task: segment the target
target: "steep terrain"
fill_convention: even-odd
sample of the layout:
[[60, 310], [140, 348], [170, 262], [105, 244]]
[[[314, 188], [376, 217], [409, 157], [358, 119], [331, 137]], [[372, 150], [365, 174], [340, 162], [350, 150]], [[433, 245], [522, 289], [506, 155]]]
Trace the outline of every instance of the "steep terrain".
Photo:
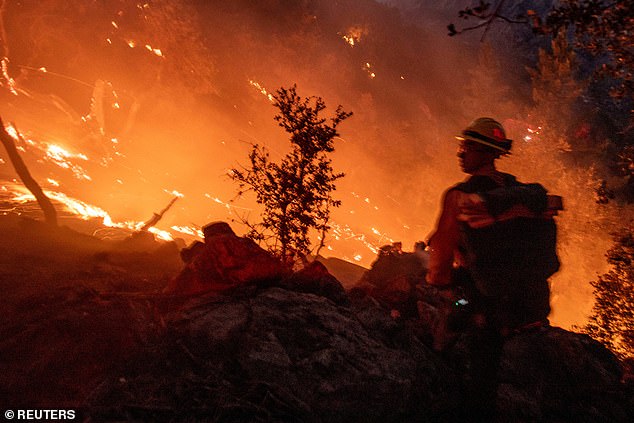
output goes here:
[[[316, 262], [295, 274], [285, 271], [251, 241], [235, 236], [227, 224], [215, 224], [205, 227], [205, 241], [182, 252], [184, 265], [177, 265], [177, 249], [172, 244], [159, 244], [147, 238], [141, 242], [107, 243], [64, 229], [51, 229], [31, 221], [3, 217], [0, 222], [14, 248], [2, 247], [3, 318], [0, 323], [0, 396], [13, 408], [70, 408], [95, 421], [344, 422], [458, 421], [469, 417], [463, 415], [463, 375], [469, 364], [468, 339], [462, 334], [442, 357], [431, 348], [425, 335], [429, 321], [396, 315], [385, 298], [379, 301], [359, 287], [348, 295], [322, 264]], [[628, 421], [632, 405], [632, 388], [622, 383], [620, 365], [610, 353], [588, 337], [555, 328], [542, 328], [510, 337], [504, 348], [498, 395], [500, 421]]]

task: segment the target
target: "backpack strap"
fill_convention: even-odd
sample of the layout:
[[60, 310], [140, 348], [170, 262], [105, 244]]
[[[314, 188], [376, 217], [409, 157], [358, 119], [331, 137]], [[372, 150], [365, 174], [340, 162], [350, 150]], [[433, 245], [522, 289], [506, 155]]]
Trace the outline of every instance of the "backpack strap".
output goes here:
[[496, 223], [518, 218], [528, 218], [551, 219], [559, 213], [557, 212], [563, 209], [561, 196], [548, 195], [543, 198], [545, 205], [544, 210], [534, 211], [532, 207], [523, 203], [512, 204], [502, 212], [493, 214], [491, 211], [491, 203], [488, 202], [487, 196], [480, 194], [470, 194], [462, 193], [458, 198], [458, 205], [460, 212], [457, 219], [472, 228], [481, 228], [489, 226]]

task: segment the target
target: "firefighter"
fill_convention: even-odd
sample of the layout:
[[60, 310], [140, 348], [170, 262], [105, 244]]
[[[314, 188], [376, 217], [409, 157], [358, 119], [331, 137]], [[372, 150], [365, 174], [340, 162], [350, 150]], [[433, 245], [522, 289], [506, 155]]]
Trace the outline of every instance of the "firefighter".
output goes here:
[[[457, 138], [459, 142], [458, 157], [462, 171], [470, 176], [463, 182], [447, 190], [442, 201], [442, 209], [435, 231], [429, 240], [430, 260], [426, 281], [440, 290], [453, 308], [469, 305], [469, 319], [456, 319], [465, 324], [465, 330], [470, 331], [472, 365], [469, 372], [466, 395], [469, 417], [474, 420], [488, 420], [494, 412], [497, 389], [497, 370], [505, 336], [526, 328], [548, 324], [548, 315], [550, 311], [548, 278], [560, 267], [556, 254], [556, 230], [551, 209], [559, 209], [559, 205], [549, 205], [549, 196], [540, 184], [522, 184], [512, 175], [496, 170], [496, 159], [511, 153], [512, 140], [507, 139], [503, 126], [494, 119], [485, 117], [474, 120]], [[455, 321], [455, 312], [446, 314]], [[451, 324], [440, 325], [445, 331]], [[442, 342], [434, 345], [442, 348]]]

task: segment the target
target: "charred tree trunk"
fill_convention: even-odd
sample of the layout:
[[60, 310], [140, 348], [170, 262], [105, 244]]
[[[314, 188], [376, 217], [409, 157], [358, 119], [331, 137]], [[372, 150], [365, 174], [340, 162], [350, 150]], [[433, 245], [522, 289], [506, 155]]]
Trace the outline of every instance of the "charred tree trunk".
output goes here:
[[20, 156], [18, 152], [13, 139], [6, 131], [3, 123], [0, 117], [0, 140], [4, 146], [11, 162], [18, 175], [26, 187], [35, 197], [44, 214], [46, 223], [57, 227], [57, 213], [50, 199], [46, 196], [41, 188], [31, 175], [26, 165]]
[[140, 230], [141, 231], [146, 231], [157, 224], [162, 218], [164, 214], [168, 211], [179, 197], [174, 197], [164, 209], [159, 213], [154, 213], [152, 218], [145, 222], [143, 226]]

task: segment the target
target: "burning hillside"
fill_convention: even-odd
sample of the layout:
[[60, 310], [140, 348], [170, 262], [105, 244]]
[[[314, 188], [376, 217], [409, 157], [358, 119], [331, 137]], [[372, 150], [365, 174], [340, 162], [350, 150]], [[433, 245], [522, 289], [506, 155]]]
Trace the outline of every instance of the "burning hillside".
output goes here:
[[[568, 178], [560, 178], [562, 167], [569, 166], [530, 133], [538, 126], [517, 112], [530, 101], [521, 94], [502, 103], [509, 92], [528, 93], [528, 82], [510, 87], [492, 82], [488, 67], [497, 57], [470, 43], [457, 44], [440, 34], [404, 22], [397, 10], [373, 1], [256, 2], [130, 1], [91, 4], [80, 1], [7, 1], [1, 2], [2, 82], [0, 111], [28, 167], [58, 208], [83, 219], [96, 219], [107, 228], [92, 226], [90, 231], [109, 238], [137, 229], [174, 198], [178, 199], [151, 231], [164, 239], [184, 238], [188, 243], [201, 237], [201, 226], [211, 221], [259, 215], [259, 210], [252, 198], [239, 198], [226, 172], [244, 160], [252, 142], [267, 145], [275, 158], [286, 153], [286, 136], [274, 125], [270, 96], [277, 88], [297, 83], [302, 94], [323, 96], [328, 104], [342, 104], [355, 113], [337, 140], [333, 166], [346, 174], [334, 194], [343, 204], [334, 214], [323, 254], [368, 266], [382, 245], [401, 240], [406, 248], [427, 237], [434, 224], [442, 191], [461, 178], [456, 162], [453, 133], [474, 115], [495, 113], [506, 123], [514, 122], [512, 137], [521, 141], [516, 160], [508, 164], [523, 179], [536, 180], [584, 208], [582, 217], [562, 213], [562, 273], [553, 281], [555, 322], [566, 326], [583, 322], [591, 304], [590, 280], [604, 268], [602, 257], [610, 238], [602, 234], [615, 212], [595, 213], [591, 185], [597, 179], [580, 166], [567, 169]], [[2, 211], [37, 216], [31, 196], [20, 185], [5, 154], [0, 152]], [[543, 153], [555, 158], [540, 165], [539, 171], [529, 165]], [[600, 228], [589, 234], [588, 226]]]

